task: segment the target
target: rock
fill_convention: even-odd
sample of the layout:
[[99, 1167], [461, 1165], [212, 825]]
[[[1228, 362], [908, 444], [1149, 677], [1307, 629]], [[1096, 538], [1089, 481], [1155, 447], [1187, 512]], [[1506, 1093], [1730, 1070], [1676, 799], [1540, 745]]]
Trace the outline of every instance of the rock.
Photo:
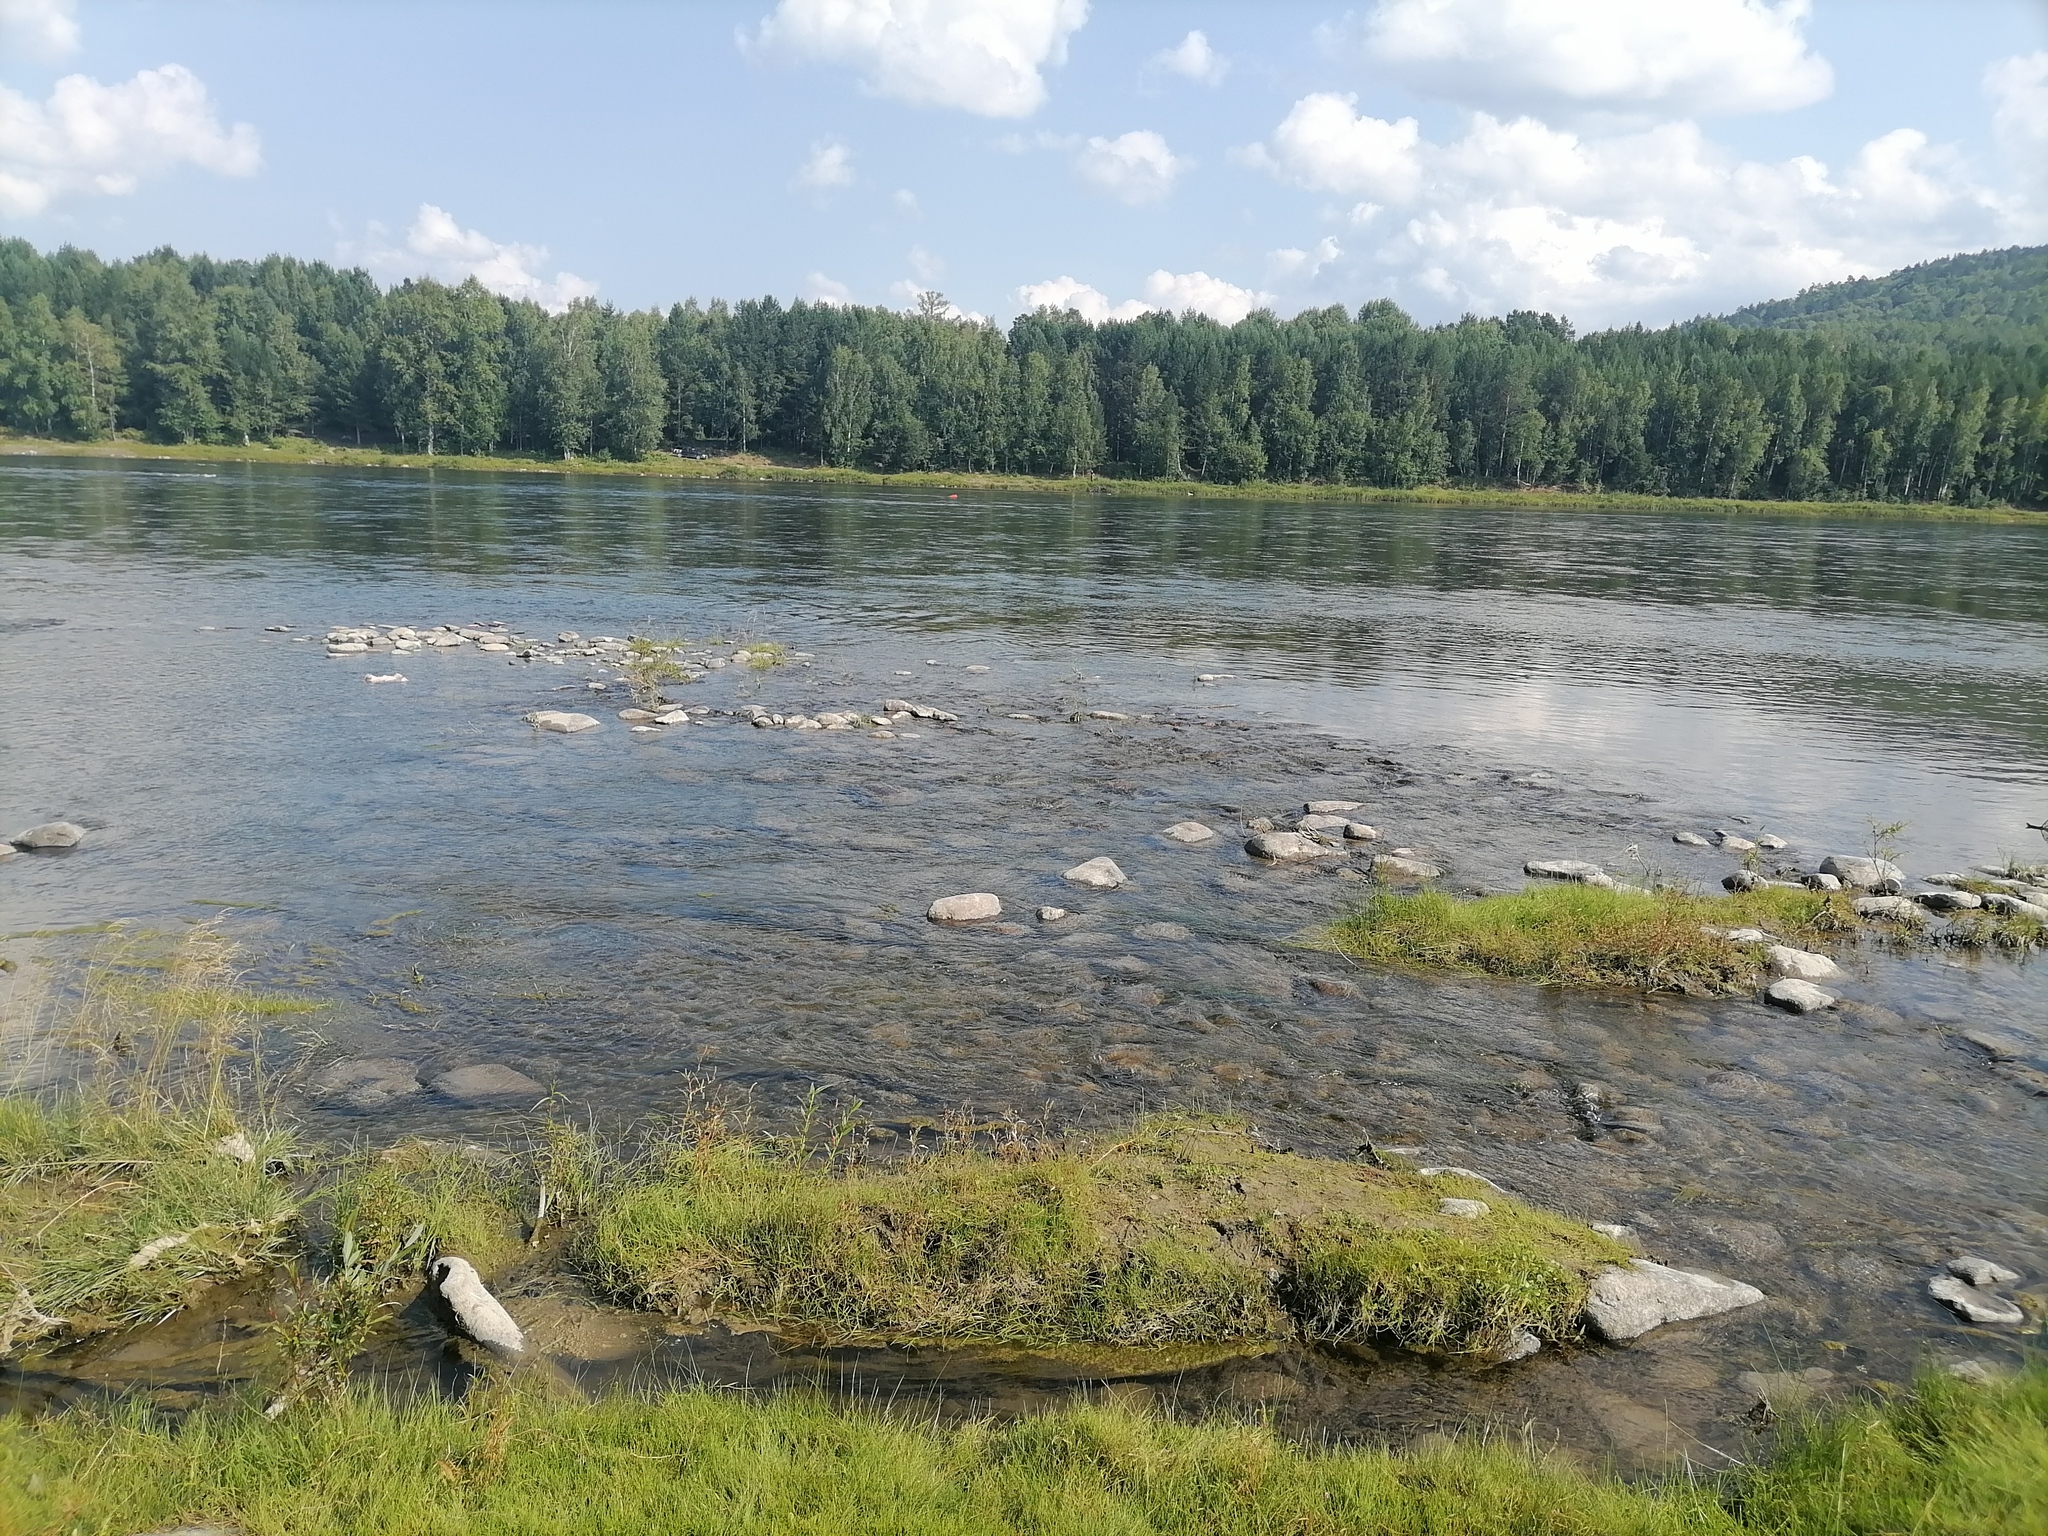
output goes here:
[[372, 684], [384, 684], [393, 683], [404, 684], [409, 681], [403, 673], [376, 674], [364, 674], [364, 682]]
[[14, 847], [24, 850], [59, 849], [74, 847], [87, 835], [86, 829], [73, 823], [60, 820], [37, 825], [16, 834], [9, 840]]
[[1063, 872], [1062, 879], [1071, 883], [1098, 890], [1111, 890], [1127, 885], [1129, 877], [1113, 860], [1104, 855], [1083, 862]]
[[1244, 850], [1254, 857], [1277, 863], [1306, 861], [1326, 856], [1333, 851], [1325, 844], [1303, 833], [1283, 831], [1260, 831], [1244, 843]]
[[1161, 835], [1175, 841], [1185, 844], [1197, 844], [1212, 840], [1218, 835], [1214, 830], [1199, 822], [1189, 820], [1176, 823], [1164, 829]]
[[1746, 944], [1766, 944], [1774, 942], [1771, 936], [1761, 929], [1746, 927], [1731, 929], [1722, 929], [1707, 925], [1702, 925], [1701, 932], [1711, 937], [1718, 937], [1735, 943]]
[[1713, 836], [1716, 846], [1728, 851], [1741, 853], [1752, 852], [1759, 848], [1756, 842], [1724, 829], [1716, 829]]
[[1598, 1125], [1602, 1130], [1623, 1131], [1645, 1136], [1663, 1135], [1664, 1125], [1653, 1113], [1636, 1106], [1617, 1106], [1599, 1115]]
[[1128, 713], [1099, 709], [1076, 713], [1072, 718], [1076, 721], [1086, 719], [1116, 722], [1127, 722], [1132, 718]]
[[1689, 831], [1682, 831], [1672, 835], [1672, 842], [1683, 846], [1704, 848], [1712, 846], [1707, 838], [1697, 833]]
[[1829, 957], [1780, 944], [1769, 946], [1766, 952], [1766, 964], [1773, 975], [1808, 981], [1817, 981], [1837, 978], [1843, 974], [1838, 964]]
[[1362, 808], [1362, 803], [1348, 800], [1315, 800], [1306, 802], [1303, 807], [1303, 815], [1340, 815]]
[[1541, 1339], [1531, 1331], [1525, 1329], [1518, 1332], [1509, 1343], [1495, 1357], [1497, 1364], [1514, 1363], [1532, 1356], [1539, 1352], [1542, 1346]]
[[1340, 815], [1315, 813], [1301, 816], [1296, 823], [1297, 830], [1304, 832], [1341, 832], [1349, 823], [1347, 818]]
[[1780, 851], [1789, 845], [1786, 840], [1771, 834], [1761, 834], [1755, 840], [1756, 846], [1761, 850], [1773, 852]]
[[1041, 905], [1036, 910], [1036, 917], [1041, 922], [1055, 922], [1063, 919], [1070, 915], [1067, 909], [1052, 905]]
[[336, 1106], [365, 1112], [381, 1108], [393, 1101], [420, 1092], [421, 1086], [411, 1062], [390, 1058], [349, 1058], [331, 1064], [309, 1079], [308, 1088], [317, 1099]]
[[1138, 926], [1132, 930], [1133, 937], [1155, 941], [1184, 941], [1192, 938], [1192, 931], [1184, 925], [1170, 922], [1156, 922]]
[[1856, 856], [1830, 855], [1822, 860], [1818, 872], [1836, 876], [1847, 887], [1870, 889], [1889, 881], [1903, 880], [1904, 875], [1899, 866], [1889, 860]]
[[1347, 998], [1358, 996], [1358, 988], [1353, 984], [1338, 978], [1319, 976], [1310, 976], [1307, 980], [1311, 990], [1319, 996]]
[[1343, 831], [1343, 836], [1348, 841], [1370, 842], [1379, 840], [1381, 836], [1380, 830], [1370, 824], [1354, 821], [1346, 821]]
[[1579, 883], [1610, 889], [1614, 884], [1613, 878], [1597, 865], [1586, 861], [1563, 859], [1559, 860], [1532, 860], [1525, 863], [1524, 872], [1527, 876]]
[[1644, 1259], [1634, 1259], [1627, 1267], [1604, 1268], [1591, 1283], [1584, 1313], [1592, 1327], [1610, 1343], [1625, 1343], [1665, 1324], [1711, 1316], [1762, 1302], [1766, 1297], [1753, 1286], [1702, 1273], [1663, 1266]]
[[1445, 1197], [1439, 1201], [1439, 1214], [1465, 1219], [1478, 1219], [1490, 1215], [1490, 1207], [1484, 1201], [1453, 1197]]
[[1851, 904], [1856, 915], [1870, 920], [1894, 922], [1912, 926], [1924, 925], [1932, 920], [1927, 911], [1908, 898], [1896, 895], [1857, 897]]
[[687, 709], [678, 708], [653, 716], [653, 723], [662, 726], [674, 726], [685, 725], [689, 723], [689, 713]]
[[369, 644], [359, 641], [329, 642], [326, 647], [326, 653], [330, 656], [345, 656], [365, 654], [370, 650]]
[[1395, 854], [1384, 854], [1373, 857], [1371, 868], [1375, 878], [1385, 882], [1420, 882], [1441, 878], [1445, 872], [1439, 867], [1412, 857]]
[[1735, 871], [1723, 878], [1721, 883], [1725, 889], [1731, 892], [1746, 892], [1762, 889], [1767, 883], [1763, 877], [1750, 870], [1744, 869]]
[[215, 1156], [221, 1156], [246, 1165], [255, 1163], [258, 1159], [257, 1150], [246, 1132], [238, 1130], [211, 1143], [209, 1149]]
[[618, 712], [617, 718], [628, 723], [647, 723], [655, 721], [658, 717], [657, 712], [650, 710], [638, 708], [628, 708]]
[[2017, 1325], [2024, 1322], [2025, 1314], [2016, 1304], [1976, 1287], [1952, 1274], [1942, 1273], [1928, 1281], [1928, 1294], [1971, 1322], [1982, 1324]]
[[2005, 894], [1988, 894], [1983, 897], [1983, 905], [2002, 916], [2024, 918], [2048, 925], [2048, 907], [2016, 896]]
[[1632, 1242], [1635, 1235], [1633, 1229], [1623, 1224], [1594, 1222], [1589, 1224], [1590, 1230], [1620, 1242]]
[[993, 893], [982, 892], [954, 895], [940, 898], [931, 903], [927, 913], [928, 920], [935, 923], [961, 923], [982, 921], [999, 917], [1003, 909], [999, 897]]
[[1834, 1381], [1835, 1373], [1822, 1367], [1802, 1371], [1746, 1371], [1738, 1374], [1736, 1380], [1739, 1387], [1774, 1417], [1799, 1413], [1812, 1403], [1817, 1394]]
[[1805, 878], [1805, 884], [1812, 889], [1824, 891], [1839, 891], [1843, 889], [1841, 880], [1833, 874], [1815, 874]]
[[571, 734], [597, 728], [601, 722], [589, 715], [580, 713], [550, 710], [530, 712], [522, 719], [541, 730], [565, 734]]
[[539, 1083], [510, 1067], [500, 1064], [479, 1064], [451, 1070], [436, 1077], [429, 1085], [437, 1094], [461, 1104], [473, 1104], [501, 1098], [519, 1097], [534, 1100], [544, 1097], [546, 1091]]
[[1765, 997], [1770, 1003], [1796, 1013], [1804, 1014], [1836, 1006], [1837, 998], [1809, 982], [1795, 977], [1783, 977], [1769, 984], [1765, 991]]
[[1949, 1261], [1945, 1267], [1948, 1273], [1979, 1288], [2017, 1283], [2021, 1277], [2019, 1273], [2006, 1267], [1974, 1255], [1963, 1255]]
[[1962, 1031], [1961, 1038], [1985, 1052], [1995, 1062], [2011, 1062], [2020, 1060], [2027, 1052], [2026, 1044], [2015, 1037], [1980, 1029]]
[[1995, 1363], [1978, 1357], [1948, 1362], [1943, 1368], [1946, 1373], [1956, 1378], [1981, 1387], [1994, 1387], [2008, 1379], [2011, 1371]]
[[522, 1330], [484, 1284], [469, 1260], [444, 1254], [429, 1267], [429, 1292], [444, 1323], [453, 1331], [501, 1355], [521, 1355], [526, 1348]]
[[1911, 899], [1927, 909], [1938, 912], [1980, 909], [1984, 904], [1981, 897], [1972, 892], [1951, 890], [1936, 890], [1918, 893]]

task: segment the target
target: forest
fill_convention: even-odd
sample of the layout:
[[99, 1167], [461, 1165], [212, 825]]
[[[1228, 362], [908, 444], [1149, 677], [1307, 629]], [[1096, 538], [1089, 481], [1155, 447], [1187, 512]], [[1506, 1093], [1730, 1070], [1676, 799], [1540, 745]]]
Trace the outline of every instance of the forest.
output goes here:
[[1836, 285], [1729, 317], [1577, 335], [1568, 320], [1528, 311], [1422, 327], [1387, 299], [1278, 318], [1263, 310], [1227, 327], [1192, 312], [1093, 325], [1074, 312], [1037, 311], [1002, 327], [955, 318], [941, 295], [926, 294], [915, 312], [751, 298], [633, 312], [582, 300], [562, 312], [423, 277], [383, 289], [368, 273], [280, 256], [233, 262], [161, 250], [124, 262], [0, 240], [0, 424], [24, 434], [92, 440], [127, 431], [163, 442], [255, 443], [295, 435], [432, 454], [638, 459], [654, 453], [774, 451], [821, 465], [1240, 482], [1547, 487], [1712, 497], [1925, 501], [2040, 507], [2048, 497], [2048, 329], [2041, 324], [2041, 249], [1952, 258], [1872, 282]]

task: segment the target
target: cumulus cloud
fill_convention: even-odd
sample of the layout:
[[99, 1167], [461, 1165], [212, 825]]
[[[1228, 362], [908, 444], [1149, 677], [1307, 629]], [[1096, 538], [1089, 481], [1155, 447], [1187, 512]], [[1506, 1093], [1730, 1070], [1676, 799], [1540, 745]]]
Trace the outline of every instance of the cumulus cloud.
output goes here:
[[2023, 171], [2039, 183], [2048, 184], [2048, 50], [1999, 60], [1985, 70], [1983, 89], [1994, 105], [1994, 129], [2001, 147]]
[[1325, 33], [1328, 41], [1423, 91], [1493, 111], [1554, 110], [1703, 114], [1786, 110], [1820, 100], [1832, 91], [1832, 68], [1806, 44], [1807, 0], [1687, 0], [1682, 4], [1645, 3], [1641, 0], [1380, 0], [1361, 22]]
[[78, 74], [61, 78], [43, 103], [0, 85], [0, 211], [22, 217], [41, 213], [55, 200], [73, 194], [129, 195], [145, 178], [188, 164], [227, 176], [250, 177], [261, 167], [257, 130], [245, 122], [224, 128], [202, 81], [180, 65], [141, 70], [129, 81], [108, 85]]
[[1525, 117], [1504, 120], [1476, 112], [1462, 135], [1439, 142], [1424, 138], [1412, 118], [1391, 122], [1360, 114], [1351, 97], [1322, 94], [1302, 98], [1268, 139], [1239, 157], [1307, 190], [1366, 199], [1351, 211], [1354, 227], [1371, 227], [1381, 241], [1368, 257], [1396, 287], [1483, 312], [1526, 306], [1563, 310], [1589, 322], [1694, 312], [1852, 274], [1878, 272], [1944, 252], [1995, 243], [2013, 230], [2014, 203], [1975, 182], [1959, 156], [1913, 129], [1898, 129], [1872, 140], [1838, 170], [1806, 155], [1771, 164], [1744, 160], [1710, 140], [1693, 121], [1666, 122], [1636, 131], [1583, 135]]
[[809, 272], [804, 281], [803, 296], [813, 303], [834, 307], [847, 307], [853, 303], [853, 296], [849, 287], [819, 271]]
[[1036, 111], [1048, 94], [1042, 70], [1064, 63], [1068, 38], [1087, 21], [1088, 0], [783, 0], [741, 44], [759, 55], [847, 65], [860, 71], [864, 86], [873, 93], [913, 105], [947, 107], [991, 117], [1022, 118]]
[[80, 37], [73, 0], [0, 0], [0, 58], [14, 52], [45, 63], [64, 57], [77, 49]]
[[1288, 248], [1277, 249], [1268, 253], [1268, 266], [1275, 278], [1289, 280], [1305, 280], [1313, 278], [1319, 271], [1342, 255], [1341, 249], [1334, 237], [1324, 236], [1312, 249]]
[[914, 192], [906, 188], [895, 191], [892, 196], [892, 204], [901, 216], [916, 219], [922, 217], [923, 211], [919, 200]]
[[1167, 198], [1177, 178], [1193, 167], [1191, 161], [1174, 156], [1163, 136], [1150, 130], [1136, 130], [1114, 138], [1090, 137], [1076, 158], [1075, 167], [1082, 180], [1103, 193], [1133, 205], [1155, 203]]
[[1273, 300], [1275, 295], [1243, 288], [1200, 271], [1179, 275], [1160, 268], [1144, 281], [1144, 298], [1114, 303], [1101, 291], [1068, 275], [1018, 288], [1018, 299], [1029, 308], [1073, 309], [1093, 323], [1131, 319], [1148, 312], [1180, 313], [1193, 310], [1230, 325]]
[[566, 310], [573, 301], [595, 296], [597, 285], [566, 270], [547, 274], [549, 252], [544, 246], [496, 241], [479, 230], [463, 228], [446, 210], [423, 202], [401, 245], [393, 245], [382, 225], [371, 224], [368, 241], [360, 245], [344, 242], [337, 253], [344, 262], [359, 262], [380, 275], [393, 279], [425, 275], [454, 284], [473, 277], [489, 291], [517, 300], [530, 299], [554, 314]]
[[799, 186], [819, 191], [850, 185], [855, 179], [851, 149], [842, 142], [830, 141], [816, 144], [795, 178]]
[[1229, 69], [1229, 61], [1215, 51], [1202, 30], [1191, 30], [1177, 45], [1154, 56], [1152, 62], [1155, 67], [1202, 84], [1219, 85]]

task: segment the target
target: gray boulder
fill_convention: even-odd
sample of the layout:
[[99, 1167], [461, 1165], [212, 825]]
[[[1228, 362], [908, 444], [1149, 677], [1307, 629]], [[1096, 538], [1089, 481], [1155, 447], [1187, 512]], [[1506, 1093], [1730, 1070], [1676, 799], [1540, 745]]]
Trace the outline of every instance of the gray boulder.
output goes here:
[[1682, 831], [1672, 835], [1672, 840], [1675, 844], [1691, 847], [1705, 848], [1711, 846], [1709, 839], [1697, 833], [1689, 831]]
[[1260, 831], [1245, 842], [1244, 849], [1248, 854], [1266, 861], [1280, 863], [1305, 861], [1327, 856], [1333, 851], [1329, 846], [1306, 834], [1287, 831]]
[[1440, 867], [1412, 857], [1390, 854], [1374, 856], [1371, 867], [1375, 878], [1385, 882], [1421, 882], [1441, 878], [1444, 872]]
[[1370, 824], [1354, 821], [1347, 821], [1344, 826], [1343, 835], [1346, 840], [1363, 842], [1378, 841], [1381, 836], [1380, 830]]
[[571, 734], [598, 728], [601, 722], [588, 714], [550, 710], [543, 710], [530, 713], [523, 717], [526, 722], [541, 730], [564, 734]]
[[1339, 833], [1349, 824], [1347, 817], [1338, 814], [1312, 813], [1301, 816], [1296, 823], [1296, 828], [1302, 832]]
[[1804, 1014], [1833, 1007], [1837, 1001], [1835, 996], [1806, 981], [1792, 977], [1781, 977], [1766, 988], [1764, 996], [1771, 1003], [1794, 1013]]
[[1776, 943], [1766, 950], [1766, 964], [1774, 975], [1806, 981], [1818, 981], [1836, 978], [1843, 974], [1838, 964], [1827, 956]]
[[2014, 1326], [2025, 1322], [2024, 1311], [2015, 1304], [1952, 1274], [1944, 1273], [1931, 1278], [1927, 1287], [1929, 1295], [1971, 1323]]
[[498, 1355], [515, 1357], [524, 1353], [526, 1341], [523, 1332], [495, 1296], [490, 1292], [469, 1260], [446, 1254], [429, 1266], [429, 1292], [433, 1307], [450, 1330], [481, 1345]]
[[955, 895], [940, 898], [931, 903], [927, 913], [928, 920], [935, 923], [953, 923], [976, 922], [1000, 917], [1003, 909], [999, 897], [993, 893], [982, 892]]
[[1612, 888], [1615, 882], [1600, 866], [1586, 861], [1563, 859], [1550, 860], [1532, 860], [1525, 863], [1523, 872], [1528, 876], [1590, 885], [1602, 888]]
[[1973, 1286], [1981, 1288], [1997, 1285], [2017, 1283], [2021, 1277], [2018, 1272], [1975, 1255], [1962, 1255], [1949, 1261], [1945, 1267], [1948, 1273], [1964, 1280]]
[[1851, 905], [1857, 915], [1869, 920], [1891, 922], [1912, 926], [1922, 926], [1932, 921], [1931, 915], [1923, 908], [1908, 898], [1897, 895], [1880, 895], [1855, 898]]
[[1185, 844], [1197, 844], [1213, 840], [1218, 834], [1212, 829], [1198, 821], [1186, 820], [1172, 825], [1164, 829], [1161, 835], [1169, 839]]
[[1088, 860], [1063, 872], [1062, 879], [1070, 883], [1093, 889], [1107, 890], [1119, 888], [1128, 883], [1129, 876], [1111, 859], [1104, 856]]
[[2048, 906], [2044, 906], [2017, 896], [1999, 893], [1983, 896], [1983, 905], [2002, 916], [2024, 918], [2043, 923], [2048, 923]]
[[70, 848], [78, 844], [86, 835], [86, 829], [73, 823], [61, 820], [41, 824], [17, 833], [9, 840], [14, 847], [25, 850], [54, 849]]
[[1712, 1316], [1762, 1302], [1766, 1297], [1753, 1286], [1703, 1273], [1667, 1267], [1638, 1258], [1625, 1267], [1608, 1267], [1598, 1274], [1591, 1285], [1585, 1307], [1586, 1320], [1601, 1336], [1612, 1343], [1625, 1343], [1665, 1324]]
[[1922, 906], [1937, 912], [1976, 910], [1984, 905], [1982, 898], [1975, 893], [1955, 890], [1935, 890], [1916, 894], [1912, 899]]
[[478, 1064], [451, 1070], [436, 1077], [429, 1085], [435, 1093], [461, 1104], [474, 1104], [497, 1099], [517, 1097], [533, 1101], [545, 1096], [545, 1089], [528, 1076], [502, 1064]]
[[1904, 877], [1903, 869], [1891, 861], [1872, 857], [1830, 855], [1822, 860], [1818, 872], [1836, 876], [1847, 888], [1872, 889], [1891, 881], [1901, 881]]

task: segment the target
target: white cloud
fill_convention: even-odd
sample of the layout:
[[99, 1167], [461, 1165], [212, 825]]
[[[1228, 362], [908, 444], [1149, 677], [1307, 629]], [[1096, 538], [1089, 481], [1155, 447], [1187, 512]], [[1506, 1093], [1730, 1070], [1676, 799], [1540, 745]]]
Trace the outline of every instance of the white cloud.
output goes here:
[[1377, 233], [1366, 259], [1393, 288], [1432, 300], [1431, 309], [1540, 307], [1569, 313], [1584, 323], [1691, 314], [1850, 275], [1883, 271], [1950, 251], [1980, 247], [2019, 234], [2020, 204], [1977, 183], [1958, 155], [1908, 128], [1874, 138], [1838, 170], [1804, 155], [1773, 164], [1742, 160], [1684, 120], [1633, 131], [1579, 134], [1524, 117], [1504, 121], [1478, 112], [1460, 136], [1441, 142], [1424, 139], [1412, 118], [1391, 122], [1359, 114], [1352, 98], [1321, 94], [1300, 100], [1267, 141], [1238, 157], [1306, 190], [1367, 198], [1351, 211], [1352, 224]]
[[947, 263], [941, 258], [920, 245], [914, 245], [907, 254], [912, 271], [920, 282], [928, 286], [942, 279], [947, 273]]
[[444, 282], [459, 283], [473, 276], [487, 290], [509, 298], [533, 300], [552, 313], [561, 313], [574, 301], [596, 295], [597, 285], [566, 270], [544, 276], [549, 252], [542, 246], [497, 241], [477, 230], [462, 228], [448, 212], [433, 204], [421, 204], [401, 246], [391, 246], [383, 226], [372, 223], [366, 244], [342, 243], [337, 254], [343, 262], [360, 262], [377, 274], [393, 279], [427, 275]]
[[1131, 319], [1148, 312], [1180, 313], [1191, 309], [1231, 325], [1255, 309], [1272, 302], [1274, 295], [1237, 286], [1199, 271], [1179, 275], [1159, 268], [1144, 281], [1145, 298], [1114, 303], [1099, 290], [1067, 275], [1017, 289], [1019, 299], [1029, 308], [1073, 309], [1093, 323]]
[[1152, 61], [1154, 66], [1197, 82], [1213, 86], [1221, 83], [1229, 68], [1229, 61], [1215, 51], [1202, 30], [1191, 30], [1177, 45], [1156, 55]]
[[911, 218], [921, 218], [923, 210], [915, 193], [908, 189], [898, 189], [892, 196], [892, 203], [899, 214]]
[[1135, 206], [1162, 201], [1169, 194], [1176, 179], [1192, 167], [1193, 162], [1175, 156], [1162, 135], [1150, 130], [1135, 130], [1112, 139], [1091, 137], [1076, 158], [1075, 167], [1082, 179], [1101, 192]]
[[813, 303], [835, 307], [847, 307], [853, 303], [852, 292], [847, 285], [831, 278], [820, 271], [811, 271], [804, 280], [804, 297]]
[[1048, 93], [1041, 70], [1064, 63], [1068, 37], [1087, 21], [1088, 0], [783, 0], [741, 46], [762, 54], [853, 66], [873, 93], [915, 105], [954, 108], [989, 117], [1025, 118], [1042, 105]]
[[2001, 146], [2019, 168], [2034, 179], [2048, 185], [2048, 50], [1999, 60], [1986, 69], [1983, 82], [1984, 90], [1994, 103], [1994, 130]]
[[851, 149], [842, 142], [828, 141], [817, 144], [798, 172], [796, 180], [799, 186], [819, 191], [850, 185], [855, 181]]
[[1314, 277], [1319, 271], [1342, 255], [1341, 249], [1334, 237], [1324, 236], [1311, 251], [1295, 248], [1281, 248], [1268, 253], [1268, 267], [1276, 278], [1306, 280]]
[[257, 130], [245, 122], [224, 129], [203, 83], [182, 65], [171, 64], [138, 72], [131, 80], [108, 86], [78, 73], [58, 80], [44, 103], [0, 85], [0, 212], [26, 217], [40, 213], [55, 200], [73, 194], [129, 195], [144, 178], [188, 164], [228, 176], [249, 177], [261, 167]]
[[0, 58], [17, 51], [33, 59], [47, 62], [67, 56], [79, 47], [79, 28], [74, 16], [75, 0], [0, 0]]
[[1832, 68], [1806, 44], [1807, 0], [1549, 0], [1381, 0], [1358, 26], [1325, 35], [1340, 46], [1356, 44], [1369, 62], [1422, 90], [1475, 107], [1512, 111], [1563, 108], [1581, 111], [1723, 113], [1785, 110], [1821, 100], [1832, 91]]

